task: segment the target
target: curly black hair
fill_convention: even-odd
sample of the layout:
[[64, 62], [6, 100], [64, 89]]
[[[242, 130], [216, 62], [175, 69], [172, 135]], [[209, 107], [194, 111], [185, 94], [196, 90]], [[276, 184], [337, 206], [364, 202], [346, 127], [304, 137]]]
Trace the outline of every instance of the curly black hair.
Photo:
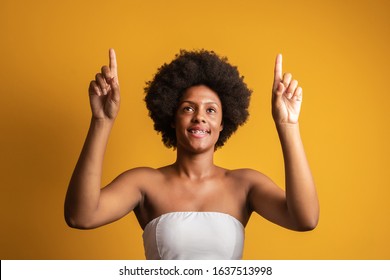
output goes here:
[[239, 74], [237, 67], [230, 65], [227, 58], [218, 56], [215, 52], [201, 49], [193, 51], [182, 50], [176, 55], [174, 60], [168, 64], [166, 63], [161, 66], [152, 80], [146, 83], [145, 92], [145, 100], [149, 114], [154, 122], [154, 129], [158, 132], [162, 134], [162, 140], [165, 146], [176, 148], [177, 142], [175, 130], [171, 125], [174, 121], [175, 116], [181, 96], [185, 90], [193, 86], [200, 85], [204, 85], [208, 87], [218, 94], [222, 104], [222, 113], [223, 129], [220, 133], [215, 149], [222, 147], [230, 136], [237, 130], [238, 126], [243, 125], [246, 121], [249, 115], [248, 109], [250, 98], [252, 92], [243, 80], [245, 78]]

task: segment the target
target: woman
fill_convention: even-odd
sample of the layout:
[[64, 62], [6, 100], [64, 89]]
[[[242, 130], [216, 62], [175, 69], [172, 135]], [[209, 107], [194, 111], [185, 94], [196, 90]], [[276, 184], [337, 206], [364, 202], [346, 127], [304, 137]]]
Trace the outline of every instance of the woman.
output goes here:
[[241, 259], [244, 239], [244, 229], [253, 211], [274, 223], [292, 230], [303, 231], [315, 229], [318, 221], [319, 206], [315, 187], [300, 136], [298, 120], [302, 99], [302, 89], [289, 73], [282, 75], [282, 58], [279, 54], [276, 59], [272, 95], [272, 113], [281, 143], [285, 162], [286, 191], [282, 190], [271, 180], [260, 172], [249, 169], [228, 170], [215, 165], [213, 161], [215, 150], [223, 145], [235, 130], [247, 120], [250, 92], [236, 68], [230, 65], [226, 58], [221, 58], [213, 52], [204, 51], [182, 52], [169, 64], [164, 64], [151, 82], [147, 83], [145, 100], [156, 129], [162, 134], [164, 145], [177, 149], [177, 158], [173, 164], [156, 169], [150, 168], [134, 168], [123, 173], [101, 190], [101, 180], [103, 160], [108, 138], [119, 110], [120, 93], [115, 50], [109, 49], [109, 66], [104, 66], [90, 84], [89, 93], [92, 116], [89, 131], [83, 148], [69, 185], [65, 203], [65, 217], [69, 226], [81, 229], [91, 229], [110, 223], [134, 211], [143, 232], [146, 259]]

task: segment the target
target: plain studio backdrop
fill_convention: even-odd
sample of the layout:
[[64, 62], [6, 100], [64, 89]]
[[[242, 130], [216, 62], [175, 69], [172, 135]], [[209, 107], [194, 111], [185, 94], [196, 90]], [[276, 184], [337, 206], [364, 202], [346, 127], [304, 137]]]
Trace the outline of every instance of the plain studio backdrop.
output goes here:
[[108, 49], [113, 46], [117, 53], [122, 100], [121, 110], [110, 139], [104, 165], [103, 184], [108, 183], [126, 169], [141, 166], [157, 167], [171, 163], [175, 158], [175, 152], [164, 147], [160, 136], [154, 130], [143, 100], [145, 82], [151, 79], [159, 66], [172, 60], [181, 49], [208, 49], [228, 58], [239, 70], [253, 92], [248, 123], [237, 131], [222, 149], [216, 152], [216, 163], [227, 168], [252, 168], [263, 172], [283, 187], [284, 183], [283, 159], [280, 145], [271, 115], [271, 91], [275, 55], [280, 52], [284, 59], [283, 71], [292, 72], [303, 88], [303, 104], [300, 122], [303, 140], [318, 190], [321, 208], [320, 223], [313, 232], [299, 233], [280, 228], [253, 213], [246, 230], [244, 259], [390, 259], [390, 209], [388, 202], [390, 195], [389, 170], [390, 163], [389, 66], [390, 4], [386, 0], [346, 1], [244, 1], [176, 1], [146, 1], [142, 0], [96, 1], [2, 0], [0, 12], [1, 57], [0, 162], [0, 259], [144, 259], [141, 230], [133, 213], [114, 223], [95, 230], [83, 231], [68, 228], [63, 217], [63, 205], [67, 186], [87, 132], [90, 114], [87, 89], [90, 81], [103, 64], [108, 64]]

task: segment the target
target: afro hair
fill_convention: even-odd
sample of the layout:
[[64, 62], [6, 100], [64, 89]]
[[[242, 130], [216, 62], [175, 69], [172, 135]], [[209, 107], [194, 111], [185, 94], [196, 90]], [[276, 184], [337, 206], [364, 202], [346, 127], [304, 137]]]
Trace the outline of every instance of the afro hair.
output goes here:
[[250, 98], [252, 92], [243, 81], [244, 77], [240, 75], [236, 67], [229, 64], [227, 58], [218, 56], [214, 51], [201, 50], [193, 51], [181, 50], [169, 64], [164, 64], [160, 67], [152, 80], [146, 83], [145, 92], [145, 100], [149, 115], [154, 122], [154, 129], [162, 135], [162, 140], [165, 146], [176, 148], [177, 142], [175, 130], [172, 126], [181, 96], [188, 88], [198, 85], [204, 85], [208, 87], [218, 94], [222, 104], [222, 113], [223, 129], [220, 133], [215, 149], [222, 147], [230, 136], [237, 130], [238, 126], [243, 125], [246, 121], [249, 115], [248, 109]]

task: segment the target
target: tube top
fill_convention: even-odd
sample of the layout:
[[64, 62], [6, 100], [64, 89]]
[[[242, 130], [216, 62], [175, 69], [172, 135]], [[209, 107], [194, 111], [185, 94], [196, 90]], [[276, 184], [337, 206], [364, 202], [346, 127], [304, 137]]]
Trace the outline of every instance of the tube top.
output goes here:
[[226, 259], [241, 259], [243, 250], [244, 240], [244, 227], [241, 222], [232, 216], [224, 213], [214, 212], [171, 212], [160, 216], [150, 221], [146, 226], [143, 233], [143, 240], [146, 259], [163, 260], [202, 260], [213, 259], [217, 260]]

